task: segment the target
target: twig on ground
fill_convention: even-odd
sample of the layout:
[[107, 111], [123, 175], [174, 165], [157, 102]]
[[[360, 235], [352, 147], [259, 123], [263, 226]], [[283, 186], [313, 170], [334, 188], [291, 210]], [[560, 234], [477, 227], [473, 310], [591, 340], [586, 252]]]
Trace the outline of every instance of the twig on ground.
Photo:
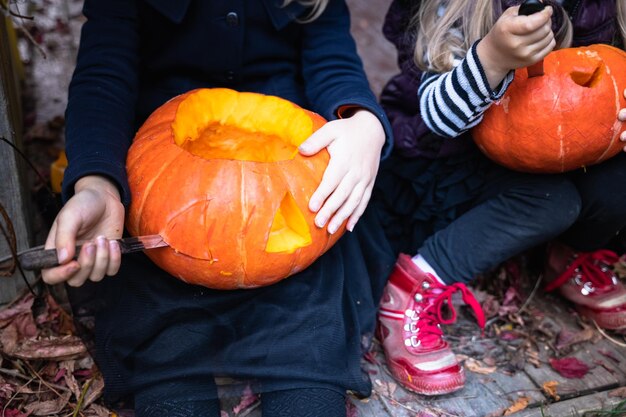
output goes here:
[[253, 403], [245, 410], [240, 414], [238, 414], [238, 417], [245, 417], [249, 415], [253, 411], [260, 406], [261, 402], [257, 400]]
[[394, 415], [386, 401], [386, 400], [382, 394], [381, 396], [379, 392], [379, 397], [381, 401], [380, 401], [387, 414], [391, 417], [394, 417]]
[[30, 384], [35, 378], [31, 378], [31, 379], [18, 388], [16, 391], [6, 403], [2, 409], [2, 414], [0, 415], [4, 416], [6, 415], [6, 411], [10, 403], [20, 394], [22, 389]]
[[[29, 370], [34, 376], [37, 379], [44, 385], [54, 392], [58, 397], [62, 397], [62, 394], [56, 390], [54, 386], [41, 377], [38, 372], [34, 369], [30, 363], [26, 362], [24, 362], [26, 366], [27, 366]], [[69, 391], [69, 389], [62, 389], [65, 391]]]
[[618, 346], [622, 347], [626, 347], [626, 344], [614, 339], [606, 333], [603, 329], [599, 327], [595, 321], [596, 320], [592, 320], [596, 328], [602, 336], [603, 336], [612, 343], [613, 343]]
[[539, 274], [534, 287], [530, 294], [524, 302], [523, 304], [518, 311], [517, 314], [521, 314], [527, 307], [530, 303], [531, 301], [534, 297], [540, 285], [543, 280], [543, 274]]
[[81, 408], [90, 385], [92, 381], [92, 379], [90, 379], [85, 382], [81, 391], [80, 397], [77, 402], [76, 406], [73, 413], [72, 412], [72, 417], [77, 417]]

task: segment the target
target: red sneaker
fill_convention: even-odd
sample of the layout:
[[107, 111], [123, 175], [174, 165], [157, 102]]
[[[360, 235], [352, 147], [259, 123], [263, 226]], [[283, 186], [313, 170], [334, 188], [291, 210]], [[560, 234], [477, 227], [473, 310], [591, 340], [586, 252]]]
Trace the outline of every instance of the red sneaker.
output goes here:
[[574, 303], [579, 313], [595, 321], [599, 327], [607, 329], [626, 329], [626, 289], [613, 272], [611, 266], [618, 261], [618, 255], [609, 250], [600, 250], [593, 252], [575, 252], [571, 249], [563, 245], [554, 243], [550, 245], [546, 273], [546, 278], [549, 283], [546, 287], [546, 291], [552, 291], [558, 289], [562, 296]]
[[[475, 312], [481, 328], [485, 325], [484, 315], [478, 302], [464, 284], [442, 285], [431, 275], [424, 272], [416, 266], [409, 256], [401, 254], [385, 288], [378, 316], [377, 335], [383, 346], [388, 367], [394, 378], [408, 390], [425, 395], [437, 395], [449, 393], [462, 388], [465, 381], [464, 371], [443, 336], [440, 324], [452, 324], [456, 319], [456, 312], [452, 306], [451, 297], [455, 292], [460, 291], [464, 300]], [[452, 316], [448, 319], [444, 319], [442, 309], [447, 302]]]

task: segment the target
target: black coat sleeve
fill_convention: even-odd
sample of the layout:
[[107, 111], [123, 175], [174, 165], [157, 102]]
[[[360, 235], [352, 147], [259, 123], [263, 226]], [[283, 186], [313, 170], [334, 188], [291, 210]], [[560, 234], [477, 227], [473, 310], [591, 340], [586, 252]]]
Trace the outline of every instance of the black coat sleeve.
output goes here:
[[392, 138], [391, 127], [387, 118], [377, 101], [369, 86], [361, 61], [357, 53], [355, 43], [350, 33], [350, 21], [349, 12], [344, 0], [331, 0], [323, 14], [313, 22], [303, 24], [302, 51], [302, 69], [307, 96], [316, 111], [329, 120], [336, 119], [341, 108], [345, 106], [356, 106], [364, 108], [376, 115], [382, 123], [386, 136], [386, 141], [381, 156], [385, 158], [390, 152], [392, 147]]
[[66, 120], [66, 149], [69, 163], [63, 179], [63, 197], [65, 201], [73, 195], [75, 182], [83, 176], [95, 174], [107, 176], [119, 186], [123, 203], [128, 204], [130, 199], [125, 166], [126, 155], [134, 134], [134, 123], [138, 86], [138, 55], [139, 39], [137, 27], [137, 9], [134, 1], [116, 0], [85, 0], [83, 12], [87, 19], [83, 26], [76, 67], [70, 84]]

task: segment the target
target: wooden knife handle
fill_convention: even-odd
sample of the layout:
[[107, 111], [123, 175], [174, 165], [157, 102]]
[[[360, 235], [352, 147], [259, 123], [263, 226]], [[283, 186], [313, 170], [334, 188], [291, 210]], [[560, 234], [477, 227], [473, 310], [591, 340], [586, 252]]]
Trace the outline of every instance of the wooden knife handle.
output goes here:
[[[26, 270], [40, 270], [59, 266], [56, 249], [46, 249], [38, 248], [33, 250], [22, 253], [18, 257], [21, 267]], [[82, 247], [82, 245], [76, 247], [76, 256], [73, 258], [76, 259]]]

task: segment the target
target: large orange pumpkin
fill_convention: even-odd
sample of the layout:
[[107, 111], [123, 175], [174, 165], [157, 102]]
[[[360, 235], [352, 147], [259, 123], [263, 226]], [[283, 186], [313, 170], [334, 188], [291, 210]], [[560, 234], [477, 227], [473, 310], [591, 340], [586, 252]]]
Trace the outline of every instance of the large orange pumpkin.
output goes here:
[[311, 157], [300, 156], [296, 148], [326, 121], [322, 117], [281, 98], [253, 93], [242, 93], [227, 89], [198, 89], [173, 98], [155, 111], [138, 131], [128, 155], [127, 168], [132, 198], [127, 220], [127, 228], [133, 235], [161, 234], [170, 247], [145, 252], [160, 267], [186, 282], [219, 289], [251, 288], [271, 284], [306, 268], [338, 240], [346, 227], [331, 235], [324, 229], [314, 226], [315, 214], [308, 209], [308, 200], [319, 184], [330, 157], [325, 150]]
[[586, 47], [563, 49], [551, 52], [544, 60], [544, 75], [528, 78], [525, 68], [516, 71], [514, 80], [503, 97], [486, 111], [482, 122], [472, 130], [473, 139], [488, 157], [505, 166], [518, 171], [545, 173], [563, 172], [599, 163], [617, 154], [624, 147], [618, 138], [624, 124], [617, 120], [618, 111], [626, 106], [623, 94], [626, 84], [626, 53], [614, 47], [599, 44]]

